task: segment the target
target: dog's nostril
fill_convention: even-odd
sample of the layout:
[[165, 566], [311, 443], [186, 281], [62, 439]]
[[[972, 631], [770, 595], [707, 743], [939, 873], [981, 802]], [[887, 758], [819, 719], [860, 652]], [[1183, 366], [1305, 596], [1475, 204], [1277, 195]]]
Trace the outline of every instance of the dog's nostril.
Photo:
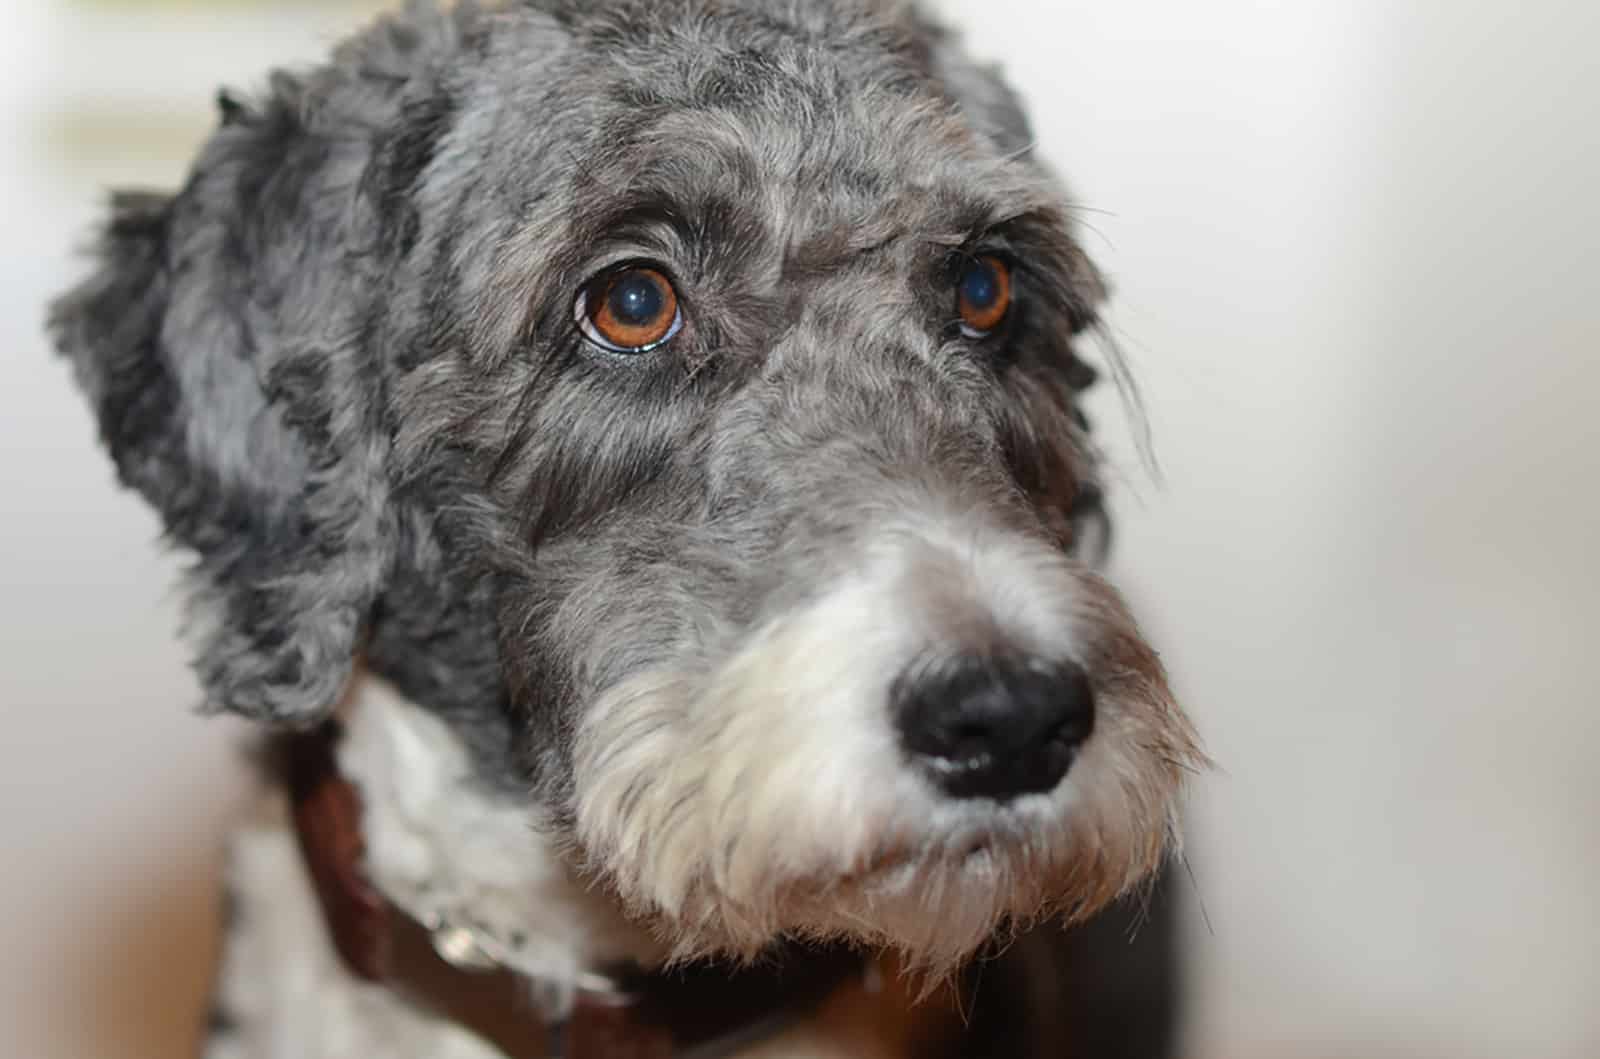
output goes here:
[[1069, 769], [1077, 750], [1092, 732], [1094, 721], [1093, 691], [1086, 673], [1076, 664], [1032, 665], [1004, 659], [963, 658], [948, 666], [920, 671], [896, 684], [893, 706], [903, 747], [947, 793], [957, 797], [983, 797], [1000, 800], [1053, 789]]

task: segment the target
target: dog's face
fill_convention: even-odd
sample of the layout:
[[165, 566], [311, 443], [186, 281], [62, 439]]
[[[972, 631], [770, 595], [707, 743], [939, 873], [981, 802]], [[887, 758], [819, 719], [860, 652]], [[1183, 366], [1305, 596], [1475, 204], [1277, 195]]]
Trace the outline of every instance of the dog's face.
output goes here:
[[1100, 297], [1096, 276], [1073, 240], [1061, 191], [1027, 151], [1027, 128], [1006, 91], [905, 10], [807, 1], [794, 4], [513, 5], [502, 12], [414, 16], [371, 32], [307, 82], [281, 82], [265, 111], [233, 106], [182, 196], [124, 204], [106, 246], [107, 267], [56, 310], [59, 341], [75, 357], [126, 479], [149, 494], [200, 558], [201, 674], [219, 704], [286, 722], [314, 721], [332, 705], [362, 642], [373, 665], [454, 720], [508, 785], [535, 790], [541, 819], [570, 839], [580, 865], [683, 953], [752, 952], [781, 935], [840, 936], [896, 945], [930, 966], [951, 965], [1006, 924], [1057, 911], [1084, 915], [1148, 874], [1164, 851], [1181, 776], [1198, 752], [1158, 665], [1114, 590], [1074, 554], [1081, 513], [1094, 507], [1094, 461], [1073, 398], [1092, 376], [1072, 352]]

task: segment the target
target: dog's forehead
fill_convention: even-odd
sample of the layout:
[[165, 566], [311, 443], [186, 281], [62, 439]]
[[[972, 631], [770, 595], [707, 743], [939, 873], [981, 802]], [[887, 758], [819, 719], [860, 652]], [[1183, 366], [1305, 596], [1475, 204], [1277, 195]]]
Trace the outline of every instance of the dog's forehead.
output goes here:
[[[519, 114], [527, 137], [544, 145], [529, 163], [569, 168], [580, 208], [590, 221], [645, 206], [689, 215], [714, 205], [738, 203], [789, 229], [790, 243], [842, 227], [860, 229], [862, 239], [882, 240], [890, 227], [957, 242], [984, 224], [1056, 205], [1057, 188], [1036, 165], [990, 138], [937, 74], [932, 51], [943, 39], [904, 4], [807, 0], [784, 3], [677, 1], [651, 4], [556, 5], [570, 35], [558, 93]], [[524, 79], [530, 65], [504, 53], [495, 65], [500, 79]], [[518, 95], [502, 84], [501, 98]]]
[[[902, 0], [602, 0], [523, 0], [524, 8], [553, 18], [586, 50], [624, 58], [640, 84], [669, 85], [664, 69], [687, 55], [716, 60], [723, 69], [741, 61], [802, 66], [808, 58], [825, 57], [856, 69], [882, 65], [885, 57], [913, 66], [926, 65], [928, 39], [935, 31], [913, 5]], [[661, 59], [655, 66], [648, 61], [652, 55]]]
[[579, 179], [599, 225], [651, 211], [694, 219], [707, 213], [730, 210], [744, 214], [744, 221], [783, 231], [785, 244], [796, 245], [843, 229], [856, 233], [849, 242], [868, 247], [911, 232], [931, 241], [959, 244], [977, 232], [1014, 217], [1047, 209], [1054, 201], [1053, 191], [1025, 164], [997, 156], [954, 111], [919, 101], [865, 99], [855, 100], [831, 112], [661, 109], [632, 136], [597, 145]]

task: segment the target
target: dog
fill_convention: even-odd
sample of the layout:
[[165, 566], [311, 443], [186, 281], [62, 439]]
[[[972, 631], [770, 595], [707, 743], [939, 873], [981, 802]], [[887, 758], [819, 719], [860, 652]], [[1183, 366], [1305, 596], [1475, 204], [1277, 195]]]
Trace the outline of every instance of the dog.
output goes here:
[[[1057, 1055], [1096, 1018], [1127, 943], [1120, 927], [1069, 969], [1060, 962], [1086, 934], [1061, 932], [1147, 884], [1173, 847], [1183, 781], [1205, 760], [1153, 649], [1093, 559], [1103, 514], [1098, 456], [1079, 402], [1096, 375], [1074, 346], [1097, 322], [1105, 286], [1075, 237], [1071, 202], [1039, 158], [1013, 92], [915, 6], [884, 0], [531, 0], [494, 6], [414, 4], [352, 38], [310, 73], [277, 73], [259, 99], [220, 96], [220, 121], [178, 193], [116, 195], [92, 275], [53, 305], [49, 327], [93, 408], [122, 482], [144, 495], [195, 561], [186, 586], [195, 669], [209, 707], [265, 722], [282, 784], [232, 845], [227, 936], [206, 1054], [211, 1058], [536, 1055]], [[515, 1041], [460, 1012], [508, 979]], [[1094, 1055], [1130, 1054], [1140, 1018], [1161, 1022], [1159, 996]], [[701, 1043], [681, 1023], [690, 1008], [729, 1023]]]

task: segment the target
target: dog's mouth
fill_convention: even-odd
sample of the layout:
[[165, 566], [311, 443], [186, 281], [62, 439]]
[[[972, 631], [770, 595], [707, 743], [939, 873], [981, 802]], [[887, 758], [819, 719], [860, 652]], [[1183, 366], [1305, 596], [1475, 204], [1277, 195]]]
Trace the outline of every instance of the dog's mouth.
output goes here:
[[980, 876], [990, 871], [1024, 840], [1018, 832], [1022, 824], [1015, 811], [1004, 805], [995, 805], [992, 810], [998, 817], [985, 826], [967, 826], [955, 833], [938, 836], [900, 834], [874, 846], [846, 870], [830, 877], [815, 876], [808, 881], [821, 893], [830, 885], [871, 889], [879, 886], [902, 891], [913, 878], [948, 878], [958, 875]]

